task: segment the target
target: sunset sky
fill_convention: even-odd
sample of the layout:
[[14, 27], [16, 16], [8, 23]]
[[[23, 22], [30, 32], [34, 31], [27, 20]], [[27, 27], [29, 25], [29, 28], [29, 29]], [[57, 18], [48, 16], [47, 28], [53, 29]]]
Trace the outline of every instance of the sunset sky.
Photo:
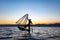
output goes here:
[[16, 24], [14, 23], [24, 15], [27, 13], [28, 15], [29, 13], [29, 19], [31, 19], [34, 25], [35, 24], [45, 24], [56, 23], [60, 23], [60, 0], [0, 0], [0, 24]]

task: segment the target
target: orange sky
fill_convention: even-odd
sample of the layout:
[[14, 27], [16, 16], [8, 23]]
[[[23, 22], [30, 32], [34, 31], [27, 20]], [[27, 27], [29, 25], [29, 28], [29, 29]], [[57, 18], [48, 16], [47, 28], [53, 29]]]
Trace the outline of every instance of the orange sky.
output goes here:
[[[60, 21], [52, 21], [54, 22], [46, 20], [45, 21], [43, 20], [38, 21], [40, 20], [35, 20], [33, 21], [32, 19], [32, 23], [35, 24], [51, 24], [56, 23], [60, 23]], [[0, 24], [16, 24], [16, 21], [18, 20], [8, 20], [4, 19], [6, 20], [0, 20]]]

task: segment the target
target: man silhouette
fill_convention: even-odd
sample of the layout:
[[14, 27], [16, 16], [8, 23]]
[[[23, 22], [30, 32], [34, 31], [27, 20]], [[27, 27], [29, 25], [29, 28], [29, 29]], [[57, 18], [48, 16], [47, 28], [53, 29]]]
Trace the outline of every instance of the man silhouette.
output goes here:
[[30, 34], [30, 26], [32, 22], [31, 19], [28, 19], [29, 23], [28, 24], [28, 31]]

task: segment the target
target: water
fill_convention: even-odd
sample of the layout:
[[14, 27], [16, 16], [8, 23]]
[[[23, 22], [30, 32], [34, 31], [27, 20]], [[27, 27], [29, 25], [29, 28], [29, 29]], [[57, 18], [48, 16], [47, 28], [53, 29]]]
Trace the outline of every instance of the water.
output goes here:
[[31, 34], [32, 35], [28, 36], [28, 32], [26, 31], [22, 31], [20, 30], [16, 27], [0, 27], [0, 40], [60, 40], [60, 27], [31, 27]]

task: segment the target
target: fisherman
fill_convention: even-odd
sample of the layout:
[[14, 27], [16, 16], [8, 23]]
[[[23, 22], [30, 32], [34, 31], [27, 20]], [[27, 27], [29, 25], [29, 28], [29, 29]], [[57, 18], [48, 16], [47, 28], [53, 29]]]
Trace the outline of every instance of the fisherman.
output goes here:
[[30, 33], [30, 26], [32, 22], [31, 19], [28, 19], [28, 24], [25, 26], [28, 27], [28, 36], [32, 35]]
[[28, 24], [28, 31], [30, 34], [30, 26], [32, 22], [31, 19], [28, 19], [29, 23]]

